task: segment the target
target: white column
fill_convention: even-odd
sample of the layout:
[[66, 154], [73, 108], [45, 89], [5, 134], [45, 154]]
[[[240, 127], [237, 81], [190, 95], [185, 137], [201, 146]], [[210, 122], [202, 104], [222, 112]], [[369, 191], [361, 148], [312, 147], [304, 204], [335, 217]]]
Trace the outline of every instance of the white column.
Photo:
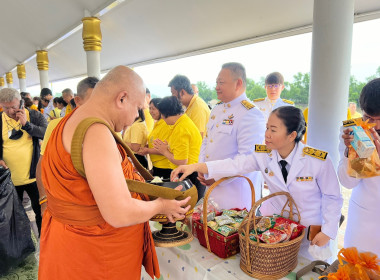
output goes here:
[[23, 64], [18, 64], [17, 67], [17, 73], [19, 80], [19, 84], [20, 92], [26, 92], [26, 76], [25, 65]]
[[36, 58], [38, 70], [39, 70], [40, 84], [41, 89], [44, 88], [49, 88], [49, 79], [48, 72], [49, 64], [48, 55], [47, 51], [43, 50], [40, 50], [36, 51], [37, 56]]
[[13, 88], [13, 77], [11, 72], [7, 72], [6, 75], [6, 80], [8, 88]]
[[343, 122], [347, 117], [347, 113], [349, 86], [353, 23], [354, 13], [354, 0], [314, 0], [314, 6], [312, 40], [312, 49], [311, 70], [308, 127], [308, 134], [307, 141], [309, 145], [329, 152], [329, 153], [336, 168], [339, 159], [338, 145], [339, 143], [339, 130]]
[[90, 77], [97, 77], [99, 80], [100, 78], [100, 51], [86, 51], [87, 63], [87, 75]]
[[85, 17], [82, 19], [83, 25], [82, 35], [83, 41], [83, 47], [86, 52], [87, 62], [87, 74], [90, 78], [90, 76], [96, 77], [100, 80], [100, 54], [102, 46], [101, 39], [102, 41], [102, 37], [100, 25], [101, 22], [99, 18], [93, 17]]
[[40, 84], [41, 89], [44, 88], [50, 88], [49, 85], [49, 81], [48, 70], [39, 70]]

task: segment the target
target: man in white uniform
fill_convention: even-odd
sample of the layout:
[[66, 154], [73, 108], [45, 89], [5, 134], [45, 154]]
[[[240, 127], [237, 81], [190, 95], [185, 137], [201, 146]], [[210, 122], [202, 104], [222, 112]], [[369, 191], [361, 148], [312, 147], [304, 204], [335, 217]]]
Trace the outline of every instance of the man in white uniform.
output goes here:
[[[246, 75], [244, 66], [239, 63], [226, 63], [222, 67], [216, 81], [216, 89], [218, 98], [220, 101], [211, 112], [204, 139], [201, 148], [199, 162], [205, 162], [222, 159], [233, 158], [237, 155], [242, 154], [249, 154], [254, 150], [255, 144], [260, 144], [264, 141], [265, 125], [265, 119], [263, 115], [247, 98], [245, 93], [246, 85]], [[224, 182], [217, 187], [211, 195], [221, 208], [228, 209], [237, 207], [250, 209], [251, 205], [251, 192], [248, 182], [243, 178], [236, 178]], [[261, 197], [262, 177], [260, 173], [256, 172], [251, 172], [244, 175], [251, 179], [255, 188], [255, 196], [257, 201]], [[215, 181], [213, 180], [206, 180], [201, 173], [198, 177], [202, 183], [209, 186]]]
[[265, 98], [260, 98], [253, 100], [254, 103], [260, 110], [264, 115], [266, 120], [267, 121], [271, 112], [275, 109], [282, 106], [294, 106], [294, 102], [284, 99], [280, 98], [281, 93], [284, 88], [284, 79], [281, 73], [277, 72], [273, 72], [268, 75], [265, 80], [265, 86], [267, 97]]
[[[350, 198], [347, 221], [347, 227], [345, 232], [344, 247], [356, 247], [360, 251], [370, 251], [380, 256], [380, 226], [379, 222], [380, 204], [380, 176], [370, 178], [358, 179], [351, 177], [347, 174], [348, 161], [347, 154], [347, 148], [353, 140], [353, 135], [349, 135], [353, 128], [344, 129], [339, 148], [340, 148], [341, 159], [338, 168], [338, 176], [342, 185], [348, 189], [352, 189], [352, 193]], [[378, 152], [380, 152], [380, 144], [379, 140], [380, 126], [380, 78], [369, 82], [362, 90], [359, 100], [363, 115], [363, 119], [376, 124], [372, 132]]]

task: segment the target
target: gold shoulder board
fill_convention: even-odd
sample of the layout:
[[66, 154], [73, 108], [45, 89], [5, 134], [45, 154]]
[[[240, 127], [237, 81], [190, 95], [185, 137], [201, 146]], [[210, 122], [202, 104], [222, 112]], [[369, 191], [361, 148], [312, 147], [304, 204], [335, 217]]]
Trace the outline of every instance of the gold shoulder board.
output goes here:
[[355, 120], [359, 120], [362, 118], [358, 118], [354, 119], [350, 119], [343, 121], [343, 126], [346, 127], [354, 126], [356, 125]]
[[303, 149], [303, 153], [310, 156], [314, 157], [321, 160], [325, 160], [328, 154], [328, 152], [322, 151], [314, 148], [308, 147], [306, 147]]
[[244, 101], [241, 101], [241, 104], [248, 110], [249, 110], [255, 107], [253, 104], [246, 100], [242, 100]]
[[282, 99], [284, 102], [289, 104], [294, 105], [294, 102], [289, 100], [283, 99]]
[[270, 153], [271, 151], [272, 150], [268, 149], [266, 145], [255, 145], [255, 152], [264, 153]]
[[265, 98], [257, 98], [259, 99], [254, 99], [253, 102], [257, 102], [265, 100]]

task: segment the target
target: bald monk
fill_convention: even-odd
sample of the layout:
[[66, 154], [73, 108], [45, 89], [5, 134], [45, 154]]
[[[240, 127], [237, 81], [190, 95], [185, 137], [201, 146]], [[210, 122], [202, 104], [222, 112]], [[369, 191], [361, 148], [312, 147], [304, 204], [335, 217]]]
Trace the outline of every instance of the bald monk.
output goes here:
[[69, 280], [96, 279], [140, 279], [142, 263], [151, 277], [160, 277], [157, 259], [151, 233], [147, 221], [153, 216], [160, 213], [165, 214], [171, 222], [176, 218], [183, 219], [190, 206], [184, 207], [190, 198], [179, 201], [159, 198], [153, 201], [144, 201], [143, 195], [129, 192], [125, 178], [143, 180], [134, 169], [122, 147], [115, 140], [109, 129], [104, 124], [94, 124], [88, 129], [83, 142], [83, 157], [86, 179], [80, 176], [72, 164], [70, 152], [74, 131], [81, 121], [90, 117], [102, 119], [118, 132], [132, 124], [138, 114], [138, 109], [144, 106], [145, 89], [142, 79], [133, 71], [123, 66], [118, 66], [110, 71], [96, 86], [91, 96], [86, 103], [61, 120], [52, 134], [46, 148], [42, 162], [42, 180], [47, 196], [47, 209], [44, 213], [42, 226], [40, 246], [39, 279]]

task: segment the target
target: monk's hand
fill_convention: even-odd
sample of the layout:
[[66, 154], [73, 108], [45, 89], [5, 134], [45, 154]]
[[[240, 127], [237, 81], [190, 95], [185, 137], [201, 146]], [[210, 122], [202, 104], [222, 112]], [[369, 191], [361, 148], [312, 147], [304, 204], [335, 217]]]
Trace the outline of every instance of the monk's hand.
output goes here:
[[351, 134], [350, 133], [354, 130], [351, 128], [346, 128], [348, 129], [344, 129], [343, 132], [342, 137], [344, 141], [344, 143], [346, 147], [350, 147], [351, 146], [351, 142], [354, 140], [354, 136]]
[[0, 160], [0, 166], [4, 167], [5, 169], [9, 169], [8, 168], [5, 162], [3, 161], [5, 160]]
[[192, 197], [187, 197], [186, 199], [178, 201], [179, 200], [169, 200], [161, 198], [158, 198], [158, 200], [161, 200], [162, 204], [160, 214], [163, 214], [168, 218], [169, 222], [173, 223], [177, 220], [182, 220], [185, 218], [185, 214], [189, 211], [191, 206], [190, 205], [186, 206], [186, 205]]
[[322, 232], [319, 232], [314, 238], [311, 242], [312, 245], [316, 245], [320, 247], [322, 247], [326, 245], [329, 241], [330, 239], [331, 238]]
[[[193, 172], [197, 171], [195, 167], [195, 164], [190, 164], [192, 165], [181, 165], [179, 166], [171, 172], [171, 176], [170, 177], [171, 181], [175, 182], [178, 181], [183, 181], [188, 176], [192, 174]], [[182, 175], [179, 179], [179, 174], [182, 173]]]
[[377, 151], [379, 155], [380, 158], [380, 137], [376, 130], [374, 129], [376, 128], [371, 128], [370, 130], [372, 134], [375, 146], [376, 146]]

